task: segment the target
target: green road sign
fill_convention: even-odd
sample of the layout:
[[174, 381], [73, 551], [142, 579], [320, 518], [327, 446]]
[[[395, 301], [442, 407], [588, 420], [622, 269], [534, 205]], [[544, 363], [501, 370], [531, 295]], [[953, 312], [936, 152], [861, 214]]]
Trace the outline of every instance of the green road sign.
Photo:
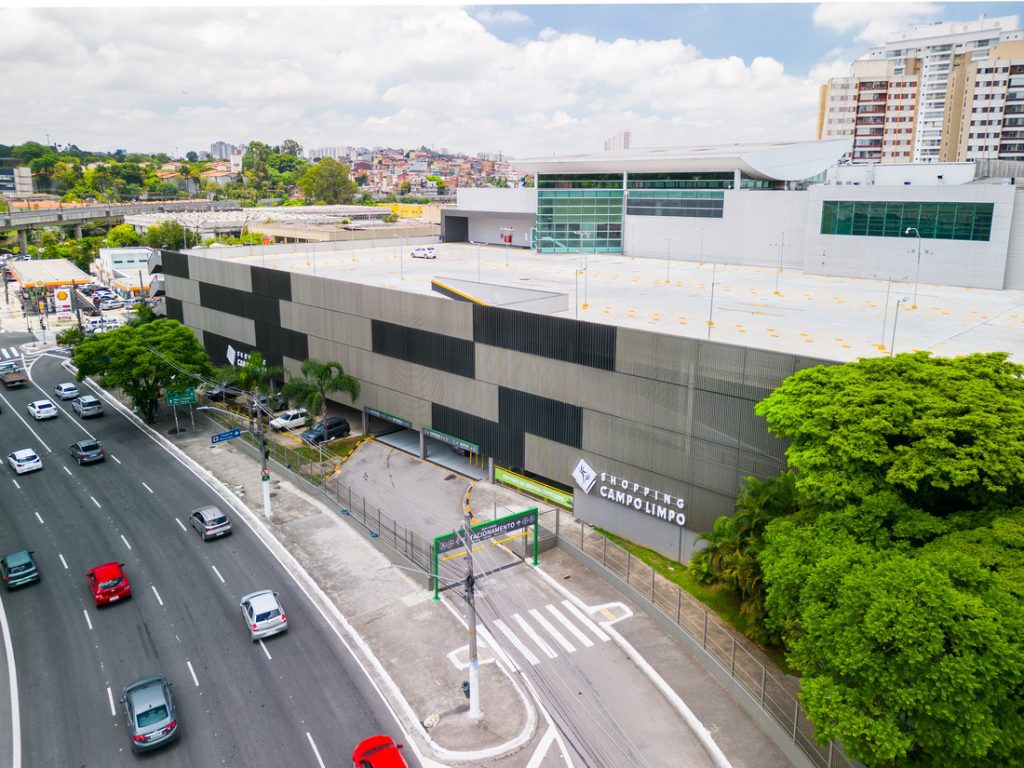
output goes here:
[[574, 499], [572, 493], [568, 493], [507, 470], [495, 466], [495, 482], [503, 483], [568, 509], [572, 511]]
[[189, 387], [184, 390], [176, 392], [167, 392], [166, 395], [167, 404], [172, 406], [193, 404], [197, 402], [194, 387]]

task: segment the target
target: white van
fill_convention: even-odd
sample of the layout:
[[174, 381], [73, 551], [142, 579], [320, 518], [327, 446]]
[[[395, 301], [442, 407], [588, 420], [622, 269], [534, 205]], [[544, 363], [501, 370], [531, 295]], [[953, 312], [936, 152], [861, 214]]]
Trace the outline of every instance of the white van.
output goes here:
[[435, 246], [429, 245], [422, 246], [415, 246], [411, 252], [411, 257], [414, 258], [435, 259], [437, 256], [437, 250]]

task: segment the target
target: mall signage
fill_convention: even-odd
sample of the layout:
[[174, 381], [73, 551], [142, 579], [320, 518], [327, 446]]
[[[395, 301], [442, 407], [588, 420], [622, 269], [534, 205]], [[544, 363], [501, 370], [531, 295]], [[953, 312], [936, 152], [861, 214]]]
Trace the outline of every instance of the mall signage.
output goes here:
[[572, 473], [578, 487], [588, 496], [596, 486], [596, 494], [608, 501], [677, 525], [681, 527], [685, 525], [686, 519], [684, 511], [686, 501], [681, 497], [672, 495], [606, 472], [598, 472], [581, 458]]

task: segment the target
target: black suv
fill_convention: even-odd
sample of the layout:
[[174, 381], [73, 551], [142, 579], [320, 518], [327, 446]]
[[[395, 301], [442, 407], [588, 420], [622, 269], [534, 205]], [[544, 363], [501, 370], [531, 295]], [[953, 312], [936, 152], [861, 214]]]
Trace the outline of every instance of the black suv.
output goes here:
[[343, 417], [329, 417], [325, 420], [317, 423], [316, 425], [302, 433], [301, 438], [305, 441], [313, 445], [317, 445], [334, 439], [346, 437], [350, 434], [350, 426], [348, 421]]

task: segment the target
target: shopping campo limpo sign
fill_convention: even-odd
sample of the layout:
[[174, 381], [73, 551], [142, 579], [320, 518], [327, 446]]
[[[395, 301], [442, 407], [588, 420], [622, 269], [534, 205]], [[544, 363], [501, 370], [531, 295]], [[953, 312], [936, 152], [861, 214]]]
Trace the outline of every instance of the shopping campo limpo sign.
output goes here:
[[598, 486], [597, 494], [606, 500], [620, 505], [681, 526], [685, 526], [686, 518], [684, 511], [686, 501], [681, 497], [671, 495], [630, 480], [603, 472], [598, 473], [581, 458], [572, 474], [578, 486], [585, 494], [589, 494], [594, 487]]

